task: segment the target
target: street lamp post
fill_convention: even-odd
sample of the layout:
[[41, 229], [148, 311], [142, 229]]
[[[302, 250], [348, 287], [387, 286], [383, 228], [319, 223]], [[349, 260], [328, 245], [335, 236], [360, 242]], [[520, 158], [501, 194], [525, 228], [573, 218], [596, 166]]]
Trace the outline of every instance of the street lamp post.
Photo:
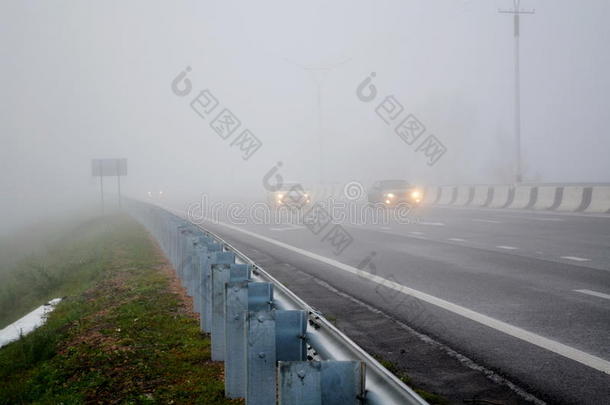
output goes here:
[[328, 73], [334, 69], [346, 63], [352, 59], [350, 58], [345, 59], [335, 64], [323, 66], [310, 66], [295, 62], [287, 58], [282, 58], [286, 62], [296, 66], [309, 73], [316, 86], [316, 114], [317, 128], [316, 126], [318, 149], [318, 183], [322, 185], [325, 168], [323, 144], [322, 122], [321, 97], [322, 85]]
[[520, 33], [520, 16], [523, 14], [534, 14], [536, 10], [525, 10], [520, 8], [520, 0], [513, 0], [513, 9], [499, 9], [498, 12], [505, 14], [512, 14], [514, 19], [514, 72], [515, 76], [514, 81], [514, 120], [515, 142], [515, 182], [520, 183], [523, 177], [522, 170], [521, 147], [521, 131], [520, 94], [520, 47], [519, 43]]

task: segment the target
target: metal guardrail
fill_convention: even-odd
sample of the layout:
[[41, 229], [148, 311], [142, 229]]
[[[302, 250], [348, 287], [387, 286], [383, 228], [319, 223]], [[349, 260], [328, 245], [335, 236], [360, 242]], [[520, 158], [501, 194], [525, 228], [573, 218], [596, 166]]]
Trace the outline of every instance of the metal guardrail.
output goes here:
[[[276, 309], [285, 311], [296, 310], [305, 312], [309, 326], [305, 335], [306, 343], [316, 352], [316, 360], [331, 361], [357, 361], [365, 364], [365, 394], [360, 403], [370, 405], [404, 404], [409, 405], [426, 405], [427, 402], [384, 367], [374, 358], [339, 330], [318, 311], [310, 306], [246, 255], [217, 234], [187, 220], [180, 212], [137, 201], [130, 201], [128, 208], [134, 216], [158, 239], [170, 261], [176, 262], [176, 257], [181, 254], [184, 248], [177, 236], [178, 232], [173, 235], [167, 234], [167, 221], [173, 221], [176, 228], [180, 226], [196, 228], [207, 238], [221, 245], [222, 251], [234, 253], [236, 263], [252, 266], [251, 281], [271, 283], [273, 287], [273, 305]], [[187, 283], [196, 304], [206, 299], [195, 295], [202, 293]], [[290, 370], [289, 363], [280, 362], [280, 370]], [[299, 375], [304, 381], [310, 379], [309, 374], [306, 378]], [[181, 270], [177, 269], [180, 276], [193, 277], [181, 274]], [[280, 386], [283, 378], [288, 378], [280, 374]]]

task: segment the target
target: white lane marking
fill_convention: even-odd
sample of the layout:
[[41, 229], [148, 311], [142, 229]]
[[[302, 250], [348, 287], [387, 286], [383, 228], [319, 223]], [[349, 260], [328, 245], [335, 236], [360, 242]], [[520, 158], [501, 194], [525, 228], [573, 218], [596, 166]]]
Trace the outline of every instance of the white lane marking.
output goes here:
[[475, 218], [471, 220], [477, 222], [489, 223], [500, 224], [501, 222], [502, 221], [493, 220], [481, 219], [477, 219]]
[[577, 290], [573, 290], [573, 291], [589, 295], [597, 297], [604, 298], [610, 300], [610, 295], [608, 294], [603, 293], [586, 289], [579, 289]]
[[499, 245], [495, 247], [498, 248], [508, 250], [517, 250], [518, 248], [516, 247], [504, 245]]
[[445, 226], [445, 224], [441, 222], [432, 222], [418, 221], [417, 223], [418, 225], [435, 226]]
[[297, 247], [223, 222], [215, 221], [214, 224], [223, 226], [307, 257], [332, 266], [338, 269], [372, 281], [378, 284], [395, 290], [403, 294], [411, 296], [496, 330], [580, 363], [610, 375], [610, 362], [598, 357], [566, 345], [496, 319], [434, 296], [405, 286], [338, 261]]
[[565, 219], [559, 218], [548, 218], [536, 217], [532, 217], [530, 218], [526, 218], [529, 219], [541, 221], [562, 222], [566, 220]]
[[591, 260], [587, 258], [585, 258], [573, 256], [562, 256], [559, 258], [563, 259], [575, 261], [582, 262], [586, 262]]
[[282, 231], [297, 230], [302, 229], [305, 227], [303, 226], [298, 226], [290, 224], [287, 224], [288, 227], [274, 227], [268, 228], [272, 231]]
[[386, 230], [391, 230], [392, 228], [391, 227], [383, 226], [382, 225], [381, 229]]
[[464, 242], [467, 240], [460, 238], [450, 238], [447, 240], [458, 242]]
[[420, 236], [425, 234], [422, 232], [412, 231], [408, 233], [411, 233], [409, 234]]
[[514, 215], [505, 215], [505, 217], [510, 218], [518, 219], [527, 221], [528, 220], [542, 221], [553, 222], [562, 222], [566, 220], [562, 218], [548, 217], [536, 217], [532, 216]]

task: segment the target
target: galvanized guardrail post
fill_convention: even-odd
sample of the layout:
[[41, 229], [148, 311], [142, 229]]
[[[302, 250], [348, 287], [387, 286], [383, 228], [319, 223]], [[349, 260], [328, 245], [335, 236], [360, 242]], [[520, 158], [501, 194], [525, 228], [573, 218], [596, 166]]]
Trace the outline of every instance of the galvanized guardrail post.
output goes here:
[[247, 345], [246, 350], [246, 368], [247, 372], [246, 381], [246, 405], [267, 405], [276, 403], [276, 377], [275, 373], [276, 361], [275, 316], [274, 311], [263, 311], [259, 312], [248, 312], [246, 320]]
[[275, 310], [276, 330], [276, 351], [278, 361], [302, 361], [307, 359], [306, 328], [307, 330], [307, 313], [302, 310]]
[[225, 359], [225, 284], [234, 281], [245, 281], [249, 279], [250, 275], [250, 266], [246, 264], [219, 264], [212, 266], [212, 297], [211, 301], [212, 307], [212, 320], [211, 337], [212, 341], [211, 352], [212, 360], [217, 361], [221, 361]]
[[209, 304], [208, 295], [206, 295], [208, 278], [210, 273], [210, 264], [213, 255], [222, 251], [222, 247], [220, 244], [212, 242], [207, 244], [205, 247], [205, 251], [202, 252], [198, 258], [199, 264], [199, 270], [197, 275], [198, 293], [197, 311], [200, 317], [200, 329], [205, 332], [211, 332], [211, 326], [209, 322], [206, 323], [206, 312], [208, 304]]
[[277, 360], [294, 361], [301, 361], [306, 359], [306, 344], [304, 339], [307, 326], [307, 313], [302, 310], [274, 310], [270, 312], [249, 312], [247, 319], [247, 360], [246, 405], [264, 405], [276, 403], [276, 374]]
[[203, 264], [206, 259], [206, 254], [212, 250], [217, 251], [221, 251], [221, 246], [217, 244], [210, 238], [202, 234], [198, 239], [193, 250], [192, 268], [193, 272], [191, 282], [193, 290], [193, 311], [200, 314], [201, 306], [202, 291], [201, 288], [201, 277]]
[[344, 405], [364, 405], [365, 383], [365, 363], [358, 361], [321, 361], [289, 362], [279, 361], [278, 368], [278, 405], [300, 405], [304, 404], [311, 405], [339, 404]]
[[182, 266], [183, 270], [183, 274], [185, 286], [188, 295], [192, 297], [194, 294], [194, 290], [193, 281], [196, 269], [195, 256], [195, 250], [199, 239], [199, 235], [194, 232], [185, 237], [185, 256], [183, 259], [184, 261]]
[[196, 270], [194, 276], [193, 285], [194, 283], [193, 304], [193, 312], [200, 314], [201, 306], [202, 293], [201, 288], [201, 278], [203, 262], [203, 258], [207, 252], [207, 244], [203, 241], [202, 237], [199, 242], [195, 248], [193, 254], [193, 264]]
[[231, 252], [224, 252], [220, 251], [218, 252], [214, 252], [209, 255], [206, 265], [201, 268], [203, 293], [202, 294], [202, 304], [203, 330], [208, 333], [211, 333], [212, 327], [212, 270], [214, 266], [225, 264], [231, 264], [235, 263], [235, 254]]
[[225, 395], [229, 398], [246, 398], [246, 381], [247, 377], [246, 366], [246, 314], [249, 312], [270, 311], [273, 297], [273, 284], [265, 282], [232, 281], [225, 285], [225, 335], [226, 339], [225, 354]]

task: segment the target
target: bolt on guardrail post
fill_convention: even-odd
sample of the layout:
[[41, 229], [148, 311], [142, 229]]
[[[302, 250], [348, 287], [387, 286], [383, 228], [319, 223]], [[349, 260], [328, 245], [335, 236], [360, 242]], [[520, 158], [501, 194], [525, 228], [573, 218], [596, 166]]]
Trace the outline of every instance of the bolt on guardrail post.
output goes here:
[[225, 330], [225, 284], [234, 281], [246, 281], [250, 276], [250, 266], [246, 264], [218, 264], [212, 266], [212, 290], [211, 303], [212, 303], [211, 354], [212, 360], [217, 361], [225, 360], [225, 343], [226, 339]]
[[334, 404], [361, 405], [365, 403], [365, 363], [358, 361], [321, 361], [289, 362], [279, 361], [278, 368], [278, 405], [299, 405], [303, 404], [314, 405]]
[[242, 281], [238, 282], [230, 282], [225, 285], [225, 334], [226, 338], [225, 353], [225, 395], [229, 398], [244, 398], [246, 394], [246, 380], [247, 376], [246, 367], [246, 316], [248, 312], [270, 311], [273, 297], [273, 284], [266, 282], [255, 282]]

